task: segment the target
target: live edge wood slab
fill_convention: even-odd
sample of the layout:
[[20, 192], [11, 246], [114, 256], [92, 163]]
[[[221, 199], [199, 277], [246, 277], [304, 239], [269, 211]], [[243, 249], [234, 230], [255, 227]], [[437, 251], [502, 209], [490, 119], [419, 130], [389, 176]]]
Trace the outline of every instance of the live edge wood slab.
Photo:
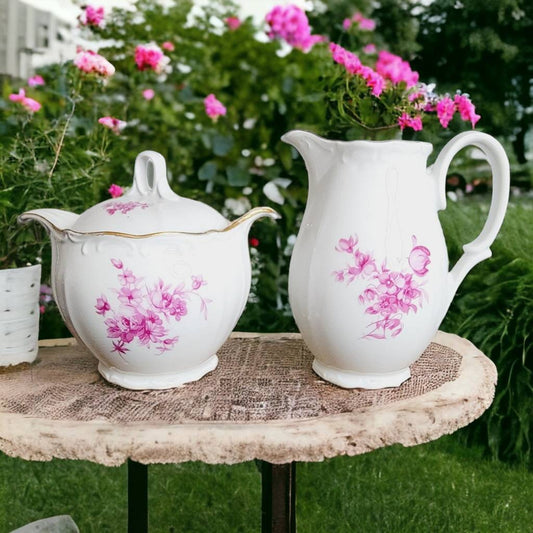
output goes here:
[[36, 362], [26, 366], [3, 369], [0, 373], [0, 449], [8, 455], [30, 460], [47, 460], [58, 458], [87, 460], [110, 466], [120, 465], [129, 459], [145, 464], [196, 461], [231, 464], [256, 459], [278, 464], [296, 461], [317, 461], [340, 455], [356, 455], [396, 443], [409, 446], [432, 440], [468, 424], [482, 414], [492, 402], [497, 376], [495, 365], [470, 342], [455, 335], [440, 332], [420, 359], [411, 367], [412, 377], [400, 387], [371, 391], [358, 389], [346, 390], [321, 380], [311, 369], [312, 356], [298, 334], [256, 334], [234, 333], [218, 352], [220, 362], [218, 368], [197, 382], [162, 391], [129, 391], [107, 383], [97, 372], [97, 360], [72, 339], [41, 341]]

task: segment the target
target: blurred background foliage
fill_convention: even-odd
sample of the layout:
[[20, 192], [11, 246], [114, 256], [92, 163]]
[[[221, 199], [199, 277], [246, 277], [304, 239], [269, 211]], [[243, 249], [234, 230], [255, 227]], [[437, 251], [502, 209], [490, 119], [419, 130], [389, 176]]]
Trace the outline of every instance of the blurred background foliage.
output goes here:
[[[327, 46], [315, 46], [308, 54], [267, 40], [264, 28], [247, 18], [236, 30], [228, 30], [223, 19], [237, 14], [237, 6], [230, 1], [218, 0], [197, 11], [190, 0], [182, 0], [164, 8], [149, 0], [138, 0], [134, 11], [116, 9], [106, 17], [105, 28], [94, 28], [88, 37], [98, 43], [99, 50], [116, 68], [116, 74], [104, 84], [81, 76], [70, 61], [41, 69], [46, 85], [31, 92], [44, 106], [31, 120], [6, 99], [24, 82], [5, 79], [0, 102], [0, 215], [3, 242], [16, 243], [16, 254], [3, 263], [25, 263], [42, 257], [46, 281], [50, 268], [50, 251], [46, 237], [36, 225], [18, 227], [15, 216], [28, 208], [55, 207], [79, 212], [108, 197], [107, 189], [113, 182], [124, 187], [131, 185], [135, 155], [144, 149], [154, 149], [166, 156], [171, 187], [179, 194], [204, 201], [232, 219], [254, 206], [270, 205], [283, 216], [277, 223], [261, 222], [252, 227], [252, 260], [254, 273], [250, 301], [238, 325], [238, 330], [296, 331], [287, 296], [288, 263], [307, 197], [307, 176], [302, 158], [279, 138], [290, 129], [307, 129], [326, 136], [336, 129], [325, 112], [323, 87], [329, 77]], [[512, 164], [512, 181], [515, 193], [502, 231], [493, 248], [494, 257], [477, 266], [462, 284], [442, 328], [468, 338], [497, 363], [500, 377], [495, 404], [482, 419], [459, 434], [482, 444], [493, 456], [531, 464], [533, 363], [530, 334], [533, 329], [533, 218], [530, 191], [533, 179], [531, 155], [533, 4], [528, 0], [443, 0], [427, 4], [404, 0], [315, 1], [308, 14], [313, 33], [325, 35], [354, 52], [370, 42], [408, 59], [423, 81], [437, 83], [438, 92], [468, 91], [482, 119], [476, 128], [496, 136], [505, 145]], [[486, 215], [488, 199], [482, 195], [459, 197], [441, 216], [452, 260], [457, 258], [470, 232], [473, 239]], [[173, 70], [164, 75], [138, 70], [133, 59], [137, 44], [172, 42], [175, 50], [166, 52]], [[481, 180], [490, 189], [490, 179], [483, 161], [461, 155], [454, 164], [470, 184]], [[437, 153], [446, 141], [466, 126], [455, 119], [448, 130], [428, 128], [409, 138], [431, 141]], [[342, 20], [357, 11], [377, 21], [377, 29], [372, 34], [343, 29]], [[53, 307], [42, 316], [41, 338], [69, 335]], [[227, 107], [227, 114], [214, 122], [205, 114], [203, 100], [211, 92]], [[128, 122], [119, 136], [97, 123], [99, 117], [108, 115]], [[55, 167], [52, 156], [62, 141], [62, 150]], [[156, 92], [152, 101], [142, 97], [145, 88]]]

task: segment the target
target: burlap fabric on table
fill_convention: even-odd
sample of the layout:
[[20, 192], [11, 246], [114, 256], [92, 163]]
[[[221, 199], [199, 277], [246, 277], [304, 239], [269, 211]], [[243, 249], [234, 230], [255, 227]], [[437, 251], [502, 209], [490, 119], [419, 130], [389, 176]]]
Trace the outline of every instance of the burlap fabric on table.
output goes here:
[[300, 338], [251, 338], [230, 338], [218, 353], [220, 361], [217, 369], [197, 382], [162, 391], [130, 391], [107, 383], [97, 372], [97, 360], [79, 346], [41, 348], [36, 363], [28, 368], [0, 374], [0, 406], [3, 411], [56, 420], [73, 420], [77, 421], [102, 420], [121, 422], [155, 422], [176, 423], [190, 421], [225, 421], [229, 422], [302, 419], [341, 414], [368, 407], [386, 405], [427, 393], [457, 378], [462, 356], [450, 348], [432, 343], [417, 362], [411, 366], [412, 377], [400, 387], [377, 390], [345, 390], [322, 380], [311, 370], [312, 356]]

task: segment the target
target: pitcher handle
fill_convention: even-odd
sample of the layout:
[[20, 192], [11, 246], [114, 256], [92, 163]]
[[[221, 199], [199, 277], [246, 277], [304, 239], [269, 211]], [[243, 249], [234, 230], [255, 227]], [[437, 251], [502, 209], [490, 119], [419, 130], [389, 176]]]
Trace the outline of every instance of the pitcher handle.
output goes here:
[[487, 219], [480, 234], [472, 241], [463, 246], [463, 254], [449, 273], [447, 293], [448, 305], [451, 301], [460, 284], [471, 269], [477, 264], [492, 255], [490, 248], [496, 237], [503, 222], [509, 198], [510, 178], [510, 172], [508, 159], [502, 145], [493, 137], [485, 133], [472, 131], [459, 134], [448, 142], [442, 150], [430, 170], [435, 180], [438, 193], [437, 204], [439, 210], [446, 208], [446, 177], [449, 166], [454, 156], [463, 148], [467, 146], [475, 146], [483, 152], [491, 168], [493, 185], [491, 203]]

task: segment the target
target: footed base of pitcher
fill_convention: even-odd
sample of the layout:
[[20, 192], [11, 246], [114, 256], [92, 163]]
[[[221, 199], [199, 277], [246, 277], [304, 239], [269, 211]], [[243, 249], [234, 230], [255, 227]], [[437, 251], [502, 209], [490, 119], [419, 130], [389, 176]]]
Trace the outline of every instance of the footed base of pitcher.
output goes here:
[[161, 374], [146, 374], [127, 372], [121, 370], [107, 365], [101, 361], [98, 363], [98, 370], [103, 377], [109, 382], [128, 389], [138, 390], [149, 389], [153, 390], [158, 389], [166, 389], [175, 387], [198, 380], [206, 374], [216, 368], [218, 364], [218, 359], [217, 355], [213, 355], [201, 364], [193, 368], [178, 372], [172, 372]]
[[409, 367], [397, 371], [386, 373], [360, 373], [341, 369], [326, 365], [314, 358], [312, 366], [313, 369], [320, 377], [329, 382], [344, 388], [350, 388], [377, 389], [400, 386], [403, 382], [410, 378], [411, 375]]

